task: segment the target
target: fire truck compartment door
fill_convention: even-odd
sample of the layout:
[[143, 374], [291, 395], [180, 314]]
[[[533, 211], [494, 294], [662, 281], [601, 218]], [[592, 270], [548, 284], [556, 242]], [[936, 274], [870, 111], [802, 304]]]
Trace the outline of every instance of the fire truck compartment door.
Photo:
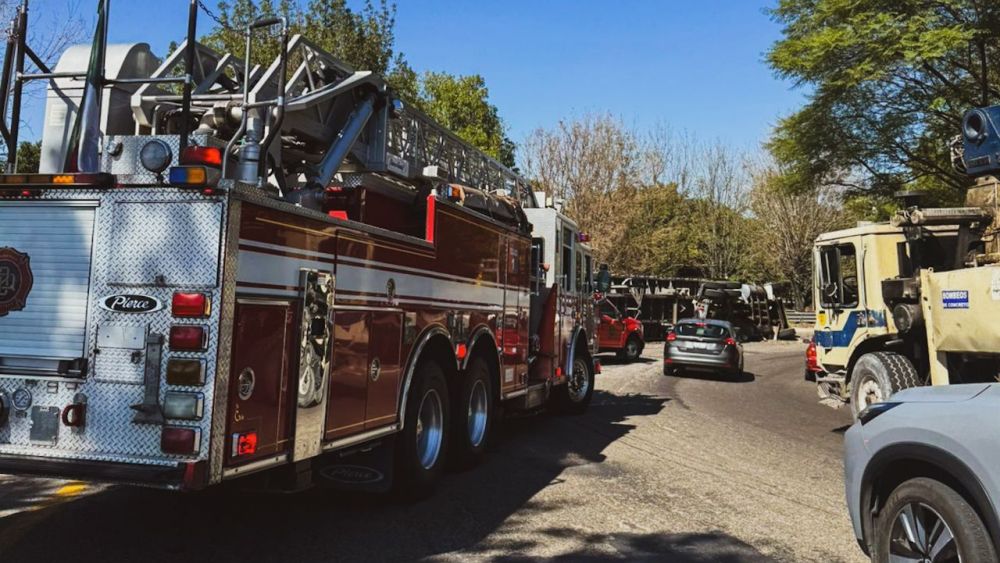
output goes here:
[[402, 329], [402, 312], [386, 311], [372, 311], [371, 315], [367, 378], [367, 391], [365, 429], [375, 429], [391, 423], [396, 419], [400, 385], [400, 357]]
[[19, 363], [11, 358], [58, 359], [74, 359], [84, 357], [94, 229], [97, 202], [40, 202], [0, 202], [0, 367], [12, 362]]

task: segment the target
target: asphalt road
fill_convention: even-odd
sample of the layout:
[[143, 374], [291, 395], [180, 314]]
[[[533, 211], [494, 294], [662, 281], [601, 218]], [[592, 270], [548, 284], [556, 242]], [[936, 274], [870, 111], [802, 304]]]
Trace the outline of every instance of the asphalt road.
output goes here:
[[851, 415], [818, 405], [811, 385], [802, 381], [804, 345], [796, 342], [747, 344], [746, 377], [737, 382], [709, 376], [662, 377], [658, 344], [651, 344], [641, 363], [615, 366], [608, 357], [589, 413], [579, 417], [524, 416], [505, 421], [501, 439], [483, 467], [449, 475], [433, 498], [414, 504], [401, 504], [382, 497], [346, 495], [317, 490], [291, 496], [226, 490], [196, 495], [0, 476], [0, 562], [296, 561], [409, 560], [510, 560], [734, 562], [753, 561], [862, 561], [852, 535], [844, 504], [840, 453], [842, 436]]

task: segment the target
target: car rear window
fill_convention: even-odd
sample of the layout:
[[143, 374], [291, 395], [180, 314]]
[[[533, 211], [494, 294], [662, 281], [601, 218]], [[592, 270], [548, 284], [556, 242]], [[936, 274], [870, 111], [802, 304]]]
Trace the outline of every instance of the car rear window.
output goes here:
[[685, 336], [703, 337], [712, 338], [720, 338], [727, 335], [727, 329], [723, 326], [698, 323], [683, 323], [677, 325], [675, 330], [678, 335]]

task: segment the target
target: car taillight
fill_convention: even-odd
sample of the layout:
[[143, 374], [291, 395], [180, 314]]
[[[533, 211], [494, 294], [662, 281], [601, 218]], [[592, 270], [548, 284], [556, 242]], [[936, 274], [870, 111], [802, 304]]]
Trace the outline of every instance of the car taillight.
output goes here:
[[820, 370], [818, 363], [817, 349], [815, 341], [810, 341], [806, 353], [806, 364], [807, 370], [815, 372]]
[[189, 455], [197, 453], [200, 447], [200, 434], [199, 429], [194, 428], [165, 426], [162, 430], [161, 437], [161, 451], [168, 453], [182, 455]]
[[257, 450], [258, 440], [258, 433], [254, 431], [242, 433], [234, 433], [232, 436], [232, 457], [235, 457], [254, 454]]
[[736, 341], [733, 337], [729, 337], [725, 340], [725, 344], [729, 346], [736, 346], [737, 342]]
[[211, 301], [207, 295], [203, 293], [183, 293], [179, 292], [173, 294], [172, 303], [172, 315], [176, 317], [189, 318], [197, 318], [209, 316], [211, 311]]
[[180, 162], [183, 165], [206, 165], [210, 166], [221, 167], [222, 161], [222, 152], [220, 148], [212, 147], [189, 146], [181, 153]]
[[677, 337], [676, 333], [672, 331], [667, 334], [666, 340], [670, 342], [675, 341]]
[[204, 351], [207, 346], [207, 328], [203, 326], [191, 325], [175, 325], [170, 328], [169, 339], [169, 345], [172, 350], [185, 351]]

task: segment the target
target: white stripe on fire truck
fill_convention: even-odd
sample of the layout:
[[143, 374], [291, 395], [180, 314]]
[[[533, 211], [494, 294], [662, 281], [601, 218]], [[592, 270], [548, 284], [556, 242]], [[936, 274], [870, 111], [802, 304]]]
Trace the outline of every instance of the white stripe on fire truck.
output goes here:
[[[398, 301], [419, 304], [433, 304], [446, 307], [465, 305], [501, 307], [503, 303], [504, 288], [480, 285], [472, 281], [452, 281], [404, 273], [385, 271], [375, 267], [362, 267], [341, 263], [336, 268], [336, 284], [338, 290], [360, 293], [373, 289], [377, 292], [386, 287], [389, 279], [394, 279]], [[277, 295], [294, 295], [294, 291], [278, 289], [282, 287], [299, 287], [300, 269], [306, 268], [331, 271], [330, 263], [252, 251], [243, 249], [239, 251], [239, 265], [236, 280], [243, 284], [261, 284], [273, 288], [258, 288]], [[358, 295], [358, 299], [368, 301], [385, 301], [382, 295], [367, 296]]]
[[[472, 282], [470, 278], [456, 275], [436, 272], [429, 272], [423, 269], [388, 263], [345, 256], [338, 258], [333, 254], [262, 242], [244, 239], [240, 239], [239, 245], [247, 247], [264, 249], [302, 256], [320, 258], [367, 267], [386, 268], [414, 273], [426, 276], [465, 282]], [[502, 284], [486, 281], [478, 281], [477, 284], [503, 288], [507, 287]]]

